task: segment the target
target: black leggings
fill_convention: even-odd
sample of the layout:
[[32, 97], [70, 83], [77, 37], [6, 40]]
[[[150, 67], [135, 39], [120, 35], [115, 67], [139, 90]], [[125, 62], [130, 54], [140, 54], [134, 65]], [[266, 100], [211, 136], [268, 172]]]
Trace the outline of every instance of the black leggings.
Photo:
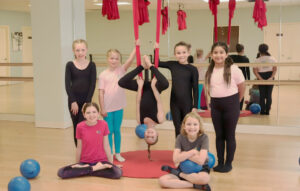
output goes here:
[[84, 117], [82, 113], [82, 107], [84, 103], [85, 102], [77, 102], [78, 106], [78, 111], [77, 115], [73, 115], [73, 113], [71, 111], [71, 103], [69, 102], [68, 104], [69, 110], [71, 117], [73, 125], [73, 135], [75, 146], [77, 146], [76, 132], [77, 124], [84, 120]]
[[[260, 98], [261, 114], [269, 114], [269, 112], [271, 108], [272, 101], [272, 97], [273, 85], [259, 85]], [[266, 80], [271, 77], [273, 72], [262, 72], [258, 74], [262, 77], [262, 78]]]
[[224, 164], [224, 160], [225, 144], [226, 142], [226, 164], [231, 164], [234, 158], [234, 155], [236, 148], [235, 132], [237, 123], [239, 118], [240, 110], [239, 105], [240, 107], [239, 100], [239, 94], [236, 94], [228, 97], [218, 98], [211, 98], [211, 114], [214, 127], [216, 135], [216, 147], [218, 160], [219, 164]]
[[67, 166], [60, 169], [59, 169], [58, 173], [57, 173], [59, 177], [63, 179], [70, 178], [85, 176], [94, 176], [108, 178], [115, 179], [119, 179], [122, 175], [122, 170], [118, 167], [116, 165], [112, 164], [109, 162], [108, 162], [105, 161], [100, 163], [106, 164], [110, 164], [113, 166], [110, 168], [108, 168], [95, 171], [92, 170], [92, 166], [96, 165], [96, 163], [91, 164], [87, 163], [76, 163], [79, 164], [83, 165], [85, 164], [89, 164], [89, 166], [88, 167], [78, 168], [73, 168], [71, 167], [75, 164]]

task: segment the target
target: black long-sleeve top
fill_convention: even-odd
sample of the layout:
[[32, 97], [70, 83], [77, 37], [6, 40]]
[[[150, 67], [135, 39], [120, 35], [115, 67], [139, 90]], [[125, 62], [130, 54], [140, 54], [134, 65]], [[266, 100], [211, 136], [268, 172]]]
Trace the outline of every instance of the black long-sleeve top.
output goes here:
[[168, 61], [164, 62], [160, 61], [159, 63], [159, 67], [166, 68], [170, 70], [171, 71], [172, 81], [171, 98], [171, 102], [179, 103], [183, 104], [191, 102], [193, 108], [197, 108], [198, 104], [198, 98], [199, 94], [198, 89], [198, 71], [196, 67], [190, 64], [181, 64], [177, 61]]
[[[247, 56], [239, 55], [230, 55], [230, 56], [232, 59], [234, 63], [249, 63], [249, 60]], [[238, 67], [241, 69], [244, 76], [246, 80], [250, 80], [250, 71], [249, 67]]]
[[76, 67], [72, 61], [71, 61], [66, 64], [65, 77], [65, 86], [68, 97], [68, 99], [69, 103], [76, 102], [74, 101], [82, 103], [91, 102], [93, 94], [95, 89], [96, 79], [96, 67], [94, 62], [89, 62], [88, 66], [85, 69], [81, 70], [77, 68]]

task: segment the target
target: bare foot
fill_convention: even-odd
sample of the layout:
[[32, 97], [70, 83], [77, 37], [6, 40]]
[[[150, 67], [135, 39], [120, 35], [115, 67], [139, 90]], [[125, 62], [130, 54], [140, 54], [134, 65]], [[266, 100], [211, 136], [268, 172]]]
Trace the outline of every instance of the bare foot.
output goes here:
[[104, 164], [100, 162], [98, 162], [95, 166], [91, 167], [93, 168], [93, 171], [102, 170], [103, 169], [110, 168], [113, 166], [110, 164]]

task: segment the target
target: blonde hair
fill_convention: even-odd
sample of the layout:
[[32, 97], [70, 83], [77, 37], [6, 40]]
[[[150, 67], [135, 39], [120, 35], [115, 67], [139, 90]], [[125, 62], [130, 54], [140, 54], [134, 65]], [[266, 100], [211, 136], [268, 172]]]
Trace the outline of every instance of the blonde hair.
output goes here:
[[195, 57], [198, 58], [201, 54], [203, 57], [203, 49], [196, 49]]
[[109, 49], [107, 52], [106, 56], [108, 59], [112, 52], [113, 53], [117, 53], [119, 55], [120, 59], [120, 63], [122, 63], [122, 56], [119, 50], [115, 49]]
[[86, 48], [88, 48], [88, 45], [86, 40], [82, 39], [76, 39], [78, 40], [74, 40], [72, 44], [72, 49], [75, 50], [75, 45], [77, 44], [81, 44], [81, 43], [85, 44]]
[[198, 136], [202, 136], [200, 135], [204, 134], [204, 131], [202, 119], [199, 115], [199, 114], [195, 112], [191, 112], [187, 114], [186, 115], [183, 120], [181, 127], [181, 132], [180, 132], [182, 135], [187, 136], [187, 134], [184, 128], [185, 128], [185, 124], [188, 118], [190, 117], [198, 120], [199, 124], [199, 129]]

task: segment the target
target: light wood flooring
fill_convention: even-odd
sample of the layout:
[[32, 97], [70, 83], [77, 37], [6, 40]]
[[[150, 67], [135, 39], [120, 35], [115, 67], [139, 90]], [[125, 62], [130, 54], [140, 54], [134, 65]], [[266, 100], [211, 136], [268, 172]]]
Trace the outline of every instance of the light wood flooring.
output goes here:
[[[39, 175], [36, 179], [30, 180], [32, 191], [142, 191], [165, 190], [159, 187], [157, 179], [144, 179], [126, 178], [124, 177], [119, 180], [114, 180], [92, 177], [87, 177], [64, 180], [58, 178], [56, 174], [58, 169], [63, 166], [74, 162], [75, 158], [75, 149], [72, 137], [72, 128], [62, 129], [36, 128], [33, 123], [25, 122], [20, 122], [0, 121], [0, 190], [7, 190], [7, 185], [11, 177], [20, 176], [19, 167], [21, 162], [26, 159], [31, 158], [35, 159], [41, 164], [41, 171]], [[290, 136], [257, 135], [245, 134], [237, 134], [237, 149], [233, 166], [233, 170], [229, 173], [223, 174], [211, 172], [211, 179], [210, 184], [213, 191], [296, 191], [300, 190], [300, 167], [298, 163], [298, 159], [300, 155], [300, 137]], [[146, 149], [146, 144], [135, 136], [133, 128], [128, 128], [122, 127], [122, 151], [141, 150]], [[160, 140], [152, 149], [165, 149], [172, 150], [174, 147], [174, 134], [173, 130], [159, 130]], [[213, 133], [208, 133], [210, 140], [210, 151], [216, 155], [214, 142], [215, 138]], [[184, 190], [194, 190], [192, 189], [181, 189]]]

